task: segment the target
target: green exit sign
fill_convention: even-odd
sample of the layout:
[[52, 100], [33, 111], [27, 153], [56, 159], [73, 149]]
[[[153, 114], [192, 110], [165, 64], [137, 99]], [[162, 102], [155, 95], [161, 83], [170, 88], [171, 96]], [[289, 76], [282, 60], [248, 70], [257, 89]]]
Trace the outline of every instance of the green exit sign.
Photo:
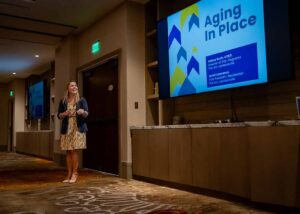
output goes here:
[[100, 52], [101, 50], [101, 43], [98, 41], [96, 41], [96, 42], [92, 44], [91, 49], [91, 53], [94, 55]]
[[10, 90], [9, 95], [11, 97], [15, 96], [14, 95], [14, 91], [12, 90]]

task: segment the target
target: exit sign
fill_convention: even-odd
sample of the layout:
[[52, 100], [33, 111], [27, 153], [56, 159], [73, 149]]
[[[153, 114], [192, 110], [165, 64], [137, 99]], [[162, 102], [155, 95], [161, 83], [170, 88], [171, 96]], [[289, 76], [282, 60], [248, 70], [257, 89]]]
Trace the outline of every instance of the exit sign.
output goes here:
[[96, 42], [92, 44], [91, 49], [91, 53], [94, 55], [100, 52], [101, 50], [101, 45], [100, 41], [96, 41]]

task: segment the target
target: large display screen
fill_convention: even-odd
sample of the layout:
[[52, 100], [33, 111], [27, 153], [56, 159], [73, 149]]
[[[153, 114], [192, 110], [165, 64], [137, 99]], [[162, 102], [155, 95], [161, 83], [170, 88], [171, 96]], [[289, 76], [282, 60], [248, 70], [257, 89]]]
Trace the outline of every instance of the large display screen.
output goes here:
[[28, 99], [29, 107], [29, 118], [32, 119], [40, 119], [44, 117], [44, 82], [42, 81], [39, 82], [29, 87]]
[[[279, 57], [277, 52], [290, 56], [289, 43], [289, 39], [282, 38], [278, 41], [273, 38], [268, 44], [268, 36], [276, 37], [275, 32], [272, 28], [280, 28], [282, 24], [285, 29], [288, 28], [288, 3], [281, 3], [279, 7], [279, 0], [272, 0], [272, 6], [267, 1], [259, 0], [230, 0], [226, 1], [218, 0], [202, 0], [160, 21], [158, 25], [159, 72], [159, 80], [160, 98], [167, 98], [225, 89], [264, 83], [271, 81], [282, 79], [288, 79], [292, 77], [291, 72], [285, 72], [290, 69], [289, 57], [284, 59], [286, 62], [278, 67], [275, 60]], [[275, 15], [277, 9], [283, 19], [278, 23], [272, 22], [270, 17], [266, 18], [266, 16]], [[284, 42], [288, 43], [287, 47], [281, 48], [277, 50], [278, 44], [272, 44], [278, 42]], [[277, 70], [284, 67], [285, 74], [279, 74], [283, 72]], [[288, 32], [284, 37], [289, 37]], [[272, 75], [270, 72], [277, 73]]]

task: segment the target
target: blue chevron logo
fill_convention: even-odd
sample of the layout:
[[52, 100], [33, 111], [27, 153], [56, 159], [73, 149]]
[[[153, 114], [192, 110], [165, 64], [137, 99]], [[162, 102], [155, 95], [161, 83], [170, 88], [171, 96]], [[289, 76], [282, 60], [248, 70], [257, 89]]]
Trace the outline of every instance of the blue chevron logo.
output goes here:
[[179, 62], [182, 57], [187, 61], [187, 54], [186, 50], [182, 47], [181, 47], [177, 55], [177, 64]]
[[193, 26], [194, 25], [196, 25], [199, 29], [199, 17], [197, 17], [194, 13], [191, 17], [190, 21], [189, 22], [189, 32]]
[[197, 60], [193, 57], [192, 57], [188, 64], [187, 75], [188, 76], [192, 70], [193, 68], [199, 75], [200, 73], [199, 64]]
[[179, 95], [183, 95], [196, 93], [196, 89], [195, 88], [188, 78], [186, 78], [178, 94]]
[[174, 40], [176, 39], [180, 45], [181, 43], [181, 33], [175, 25], [174, 25], [170, 33], [168, 40], [169, 47], [169, 49], [172, 44], [173, 40]]

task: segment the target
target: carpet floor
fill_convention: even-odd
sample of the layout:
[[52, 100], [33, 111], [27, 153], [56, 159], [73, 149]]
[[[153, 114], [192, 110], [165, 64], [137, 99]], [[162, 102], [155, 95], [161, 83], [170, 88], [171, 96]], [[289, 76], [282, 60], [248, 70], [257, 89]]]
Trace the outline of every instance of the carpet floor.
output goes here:
[[61, 182], [65, 176], [65, 170], [50, 161], [14, 153], [10, 153], [0, 152], [0, 213], [4, 214], [8, 213], [13, 214], [76, 213], [87, 213], [110, 214], [116, 213], [141, 214], [204, 214], [208, 213], [212, 214], [263, 213], [272, 213], [248, 206], [244, 204], [237, 203], [206, 196], [134, 180], [124, 179], [85, 169], [80, 170], [79, 180], [74, 184], [66, 184]]

